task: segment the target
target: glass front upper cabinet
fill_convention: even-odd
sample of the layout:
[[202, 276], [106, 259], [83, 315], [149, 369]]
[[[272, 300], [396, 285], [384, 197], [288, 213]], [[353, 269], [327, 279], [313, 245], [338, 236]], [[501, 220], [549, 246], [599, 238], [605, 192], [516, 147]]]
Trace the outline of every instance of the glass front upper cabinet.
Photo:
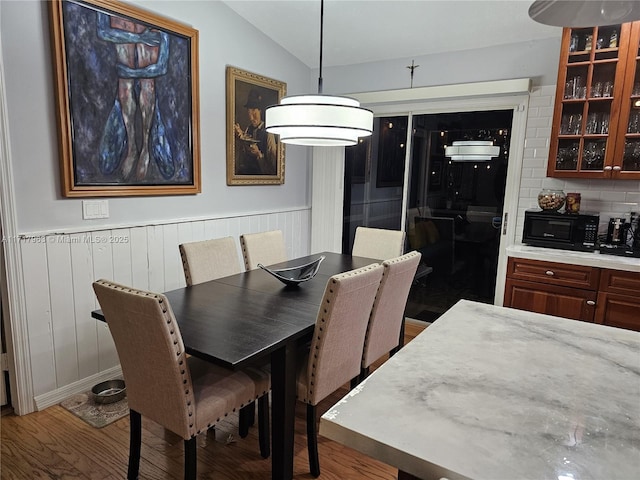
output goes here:
[[[640, 178], [639, 162], [625, 161], [622, 153], [625, 149], [632, 152], [637, 145], [640, 157], [640, 102], [634, 107], [633, 85], [640, 80], [638, 72], [638, 49], [640, 34], [640, 22], [584, 28], [564, 28], [563, 35], [547, 175], [553, 177], [578, 178]], [[640, 82], [635, 97], [640, 100]], [[637, 127], [637, 131], [633, 133], [629, 130]]]

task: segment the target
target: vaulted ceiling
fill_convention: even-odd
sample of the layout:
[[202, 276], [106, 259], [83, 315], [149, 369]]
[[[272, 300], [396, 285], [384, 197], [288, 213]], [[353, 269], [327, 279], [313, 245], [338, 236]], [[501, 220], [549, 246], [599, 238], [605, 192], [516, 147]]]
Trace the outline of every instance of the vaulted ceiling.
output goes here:
[[[531, 0], [324, 0], [324, 37], [323, 66], [347, 65], [487, 47], [550, 38], [560, 38], [561, 28], [542, 25], [530, 19], [527, 13]], [[320, 28], [320, 0], [223, 0], [228, 6], [308, 66], [317, 69], [319, 62]]]

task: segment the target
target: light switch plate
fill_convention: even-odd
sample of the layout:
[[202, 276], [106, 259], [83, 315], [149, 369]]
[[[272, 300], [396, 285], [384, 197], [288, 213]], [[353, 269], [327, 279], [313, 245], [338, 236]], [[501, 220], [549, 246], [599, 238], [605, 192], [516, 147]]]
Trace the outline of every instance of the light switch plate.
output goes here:
[[109, 218], [108, 200], [82, 200], [83, 210], [83, 219], [94, 219]]

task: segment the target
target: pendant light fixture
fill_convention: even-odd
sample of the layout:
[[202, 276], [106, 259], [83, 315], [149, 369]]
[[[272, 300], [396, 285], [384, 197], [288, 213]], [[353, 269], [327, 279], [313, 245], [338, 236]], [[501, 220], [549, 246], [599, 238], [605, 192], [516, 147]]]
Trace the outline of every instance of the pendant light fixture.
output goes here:
[[445, 150], [445, 156], [450, 157], [452, 161], [490, 161], [491, 158], [499, 156], [500, 149], [498, 146], [494, 146], [492, 141], [472, 140], [465, 140], [461, 141], [454, 141], [452, 146], [447, 146]]
[[530, 18], [537, 22], [551, 26], [568, 27], [588, 27], [603, 26], [640, 20], [640, 2], [628, 0], [536, 0], [530, 6], [528, 11]]
[[267, 107], [265, 111], [265, 123], [267, 132], [279, 135], [282, 143], [309, 146], [350, 146], [358, 144], [358, 138], [371, 135], [373, 130], [373, 112], [360, 106], [360, 102], [350, 97], [322, 95], [322, 61], [324, 0], [321, 0], [320, 27], [320, 55], [318, 89], [318, 94], [300, 95], [284, 97], [279, 104]]

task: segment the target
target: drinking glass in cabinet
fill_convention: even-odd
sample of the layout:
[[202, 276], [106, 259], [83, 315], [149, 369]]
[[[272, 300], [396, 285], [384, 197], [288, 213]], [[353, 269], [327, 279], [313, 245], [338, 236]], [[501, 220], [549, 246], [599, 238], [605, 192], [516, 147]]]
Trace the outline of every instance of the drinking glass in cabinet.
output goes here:
[[640, 171], [640, 140], [627, 140], [625, 144], [625, 148], [623, 156], [623, 170], [632, 171]]
[[572, 144], [564, 146], [559, 147], [556, 159], [556, 170], [575, 170], [577, 166], [578, 146], [577, 142]]
[[608, 134], [609, 126], [609, 114], [604, 112], [593, 112], [588, 114], [587, 118], [586, 131], [587, 134]]
[[590, 97], [595, 98], [599, 98], [603, 96], [603, 83], [599, 81], [598, 82], [594, 82], [591, 87]]
[[635, 82], [633, 88], [632, 95], [635, 96], [640, 96], [640, 82]]
[[602, 170], [604, 165], [605, 146], [605, 142], [586, 142], [584, 146], [582, 168], [584, 170]]
[[630, 114], [627, 133], [640, 133], [640, 112], [636, 111], [635, 111]]
[[613, 82], [611, 81], [605, 81], [603, 85], [603, 89], [602, 96], [605, 97], [611, 97], [613, 93]]
[[583, 80], [581, 76], [575, 76], [568, 80], [565, 84], [564, 99], [580, 99], [585, 98], [586, 94], [586, 88], [584, 85]]
[[572, 113], [570, 114], [565, 114], [562, 116], [561, 127], [561, 134], [568, 135], [577, 135], [580, 133], [582, 118], [582, 114], [576, 113]]

